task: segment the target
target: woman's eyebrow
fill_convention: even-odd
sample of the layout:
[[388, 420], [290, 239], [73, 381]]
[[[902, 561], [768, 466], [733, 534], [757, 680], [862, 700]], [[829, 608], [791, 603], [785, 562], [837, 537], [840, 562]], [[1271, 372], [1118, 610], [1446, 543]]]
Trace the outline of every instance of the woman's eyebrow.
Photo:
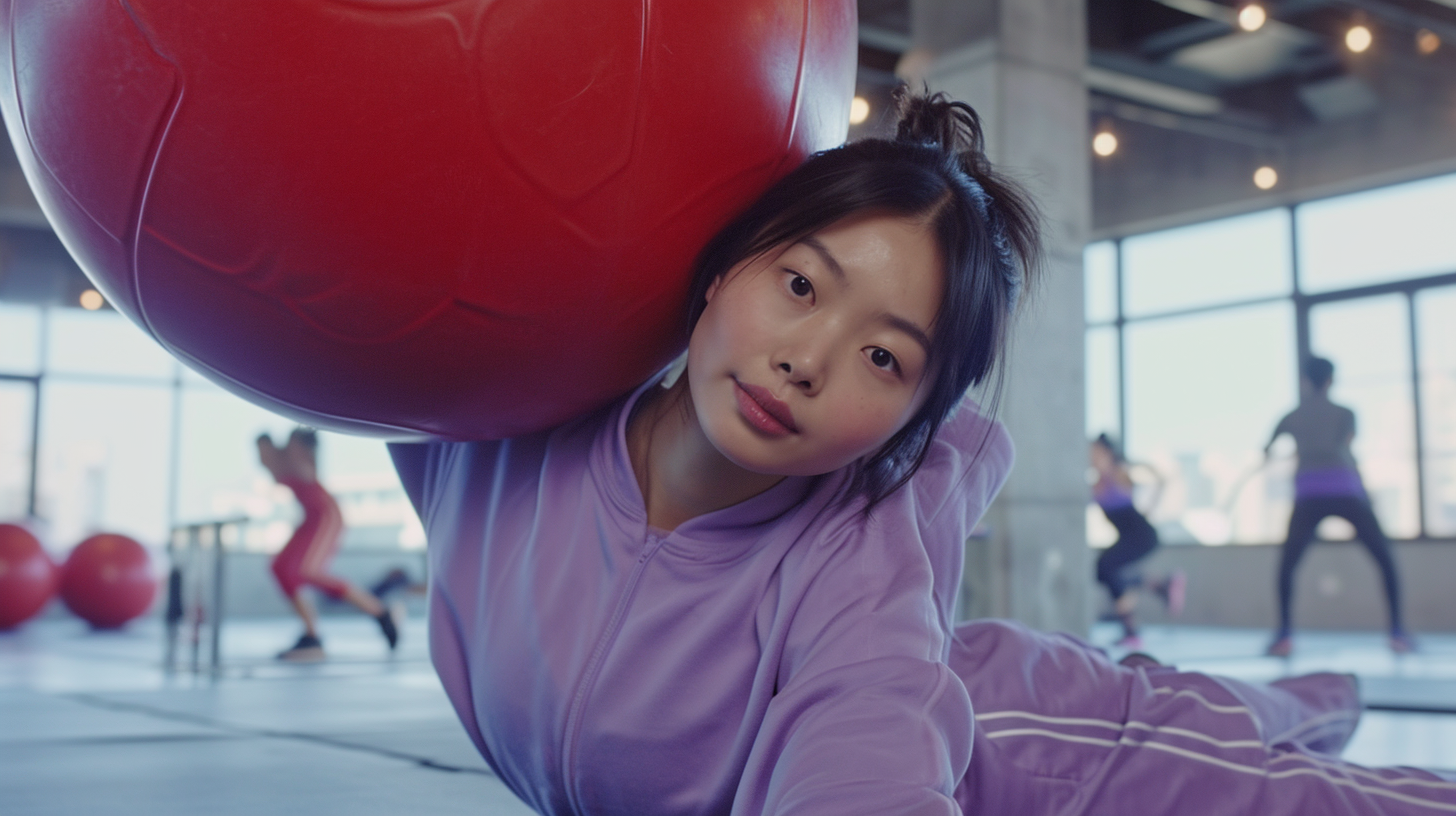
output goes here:
[[842, 267], [824, 245], [813, 234], [800, 239], [798, 243], [802, 243], [817, 252], [823, 262], [840, 283], [846, 283], [846, 275]]
[[926, 357], [930, 356], [931, 351], [930, 340], [928, 336], [920, 327], [910, 320], [889, 313], [885, 313], [880, 317], [885, 323], [909, 336], [921, 345]]

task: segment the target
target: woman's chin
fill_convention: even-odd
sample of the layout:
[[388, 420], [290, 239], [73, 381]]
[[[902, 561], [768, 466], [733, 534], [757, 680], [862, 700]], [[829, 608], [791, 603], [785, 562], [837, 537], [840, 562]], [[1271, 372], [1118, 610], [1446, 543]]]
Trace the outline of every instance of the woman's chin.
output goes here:
[[817, 476], [839, 469], [850, 462], [826, 462], [817, 457], [807, 457], [793, 450], [794, 441], [790, 438], [762, 438], [748, 427], [730, 429], [729, 433], [709, 434], [709, 439], [717, 450], [730, 462], [738, 467], [756, 474], [783, 477]]

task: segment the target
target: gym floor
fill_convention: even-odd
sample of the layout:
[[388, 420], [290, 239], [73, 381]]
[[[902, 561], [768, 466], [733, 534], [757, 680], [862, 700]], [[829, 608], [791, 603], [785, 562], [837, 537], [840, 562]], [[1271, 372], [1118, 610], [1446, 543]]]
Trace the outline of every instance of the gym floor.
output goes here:
[[[0, 801], [7, 816], [90, 813], [163, 815], [271, 813], [279, 809], [316, 816], [417, 813], [516, 816], [530, 813], [492, 776], [464, 735], [427, 660], [423, 621], [409, 622], [399, 653], [387, 659], [372, 622], [356, 617], [325, 618], [323, 632], [331, 659], [315, 665], [278, 665], [270, 655], [296, 638], [296, 624], [285, 619], [230, 622], [224, 634], [226, 668], [219, 678], [163, 672], [161, 626], [140, 622], [121, 632], [95, 633], [72, 619], [36, 620], [16, 633], [0, 633]], [[1268, 633], [1261, 631], [1158, 626], [1145, 631], [1145, 650], [1180, 666], [1257, 680], [1318, 669], [1360, 673], [1368, 710], [1345, 757], [1366, 765], [1405, 764], [1456, 770], [1456, 635], [1426, 635], [1419, 654], [1393, 658], [1377, 634], [1304, 633], [1293, 660], [1258, 658]], [[1094, 642], [1111, 641], [1114, 627], [1095, 629]]]

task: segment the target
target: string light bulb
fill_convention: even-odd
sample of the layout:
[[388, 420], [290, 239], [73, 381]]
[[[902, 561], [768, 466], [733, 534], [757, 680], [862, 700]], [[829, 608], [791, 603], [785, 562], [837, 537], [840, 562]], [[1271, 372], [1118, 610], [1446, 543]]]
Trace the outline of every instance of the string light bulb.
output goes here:
[[1119, 144], [1116, 135], [1109, 130], [1104, 129], [1098, 132], [1094, 137], [1092, 141], [1093, 150], [1098, 156], [1107, 157], [1112, 155], [1117, 151]]
[[1417, 32], [1415, 40], [1417, 50], [1421, 55], [1428, 56], [1437, 51], [1440, 47], [1442, 42], [1440, 37], [1434, 32], [1427, 29], [1422, 29]]
[[1268, 17], [1266, 10], [1260, 5], [1256, 3], [1252, 3], [1245, 6], [1238, 12], [1237, 19], [1239, 27], [1245, 32], [1252, 32], [1262, 28], [1267, 21]]
[[851, 102], [850, 113], [850, 123], [854, 125], [860, 124], [866, 121], [870, 112], [870, 106], [868, 101], [864, 98], [860, 96], [855, 96]]
[[1278, 175], [1276, 170], [1272, 166], [1265, 165], [1258, 168], [1253, 175], [1253, 181], [1256, 187], [1262, 190], [1268, 190], [1273, 188], [1278, 182]]
[[1367, 26], [1357, 24], [1348, 29], [1345, 36], [1345, 45], [1351, 52], [1362, 53], [1369, 49], [1373, 43], [1373, 34]]
[[104, 298], [97, 290], [88, 288], [79, 295], [79, 305], [84, 309], [91, 311], [99, 310], [104, 304]]

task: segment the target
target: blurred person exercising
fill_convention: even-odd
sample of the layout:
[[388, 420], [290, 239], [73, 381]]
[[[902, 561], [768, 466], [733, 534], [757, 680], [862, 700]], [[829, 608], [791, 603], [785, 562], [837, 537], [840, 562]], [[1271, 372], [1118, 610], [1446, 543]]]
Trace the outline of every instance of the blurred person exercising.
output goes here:
[[280, 484], [291, 489], [303, 510], [303, 520], [285, 546], [272, 561], [271, 569], [281, 589], [304, 624], [304, 632], [293, 646], [277, 655], [280, 660], [299, 661], [318, 660], [324, 657], [315, 610], [301, 592], [303, 585], [311, 585], [333, 598], [347, 601], [376, 620], [391, 650], [397, 645], [398, 633], [393, 614], [377, 597], [326, 571], [337, 552], [343, 529], [342, 517], [337, 503], [317, 480], [317, 434], [310, 429], [298, 428], [292, 432], [283, 448], [277, 447], [268, 434], [259, 435], [257, 442], [260, 462]]
[[[1096, 474], [1092, 497], [1118, 532], [1118, 539], [1097, 558], [1096, 579], [1106, 587], [1112, 601], [1114, 615], [1125, 631], [1117, 645], [1138, 650], [1142, 645], [1134, 617], [1138, 587], [1144, 584], [1143, 576], [1133, 569], [1133, 565], [1153, 552], [1160, 544], [1157, 532], [1133, 501], [1132, 465], [1122, 455], [1115, 442], [1104, 432], [1090, 444], [1090, 462]], [[1175, 570], [1162, 580], [1152, 583], [1151, 587], [1175, 616], [1182, 611], [1186, 587], [1186, 577], [1182, 571]], [[1142, 465], [1155, 476], [1161, 490], [1162, 478], [1153, 467]]]
[[1399, 654], [1412, 651], [1414, 644], [1402, 625], [1398, 578], [1390, 545], [1374, 514], [1350, 447], [1357, 427], [1354, 412], [1330, 401], [1328, 394], [1335, 367], [1327, 358], [1311, 357], [1304, 362], [1301, 380], [1301, 398], [1299, 406], [1280, 420], [1264, 450], [1266, 462], [1276, 439], [1287, 432], [1295, 441], [1298, 465], [1295, 477], [1295, 499], [1278, 571], [1279, 627], [1266, 653], [1273, 656], [1288, 656], [1292, 651], [1292, 607], [1294, 574], [1322, 519], [1336, 515], [1349, 521], [1381, 572], [1389, 610], [1390, 648]]

